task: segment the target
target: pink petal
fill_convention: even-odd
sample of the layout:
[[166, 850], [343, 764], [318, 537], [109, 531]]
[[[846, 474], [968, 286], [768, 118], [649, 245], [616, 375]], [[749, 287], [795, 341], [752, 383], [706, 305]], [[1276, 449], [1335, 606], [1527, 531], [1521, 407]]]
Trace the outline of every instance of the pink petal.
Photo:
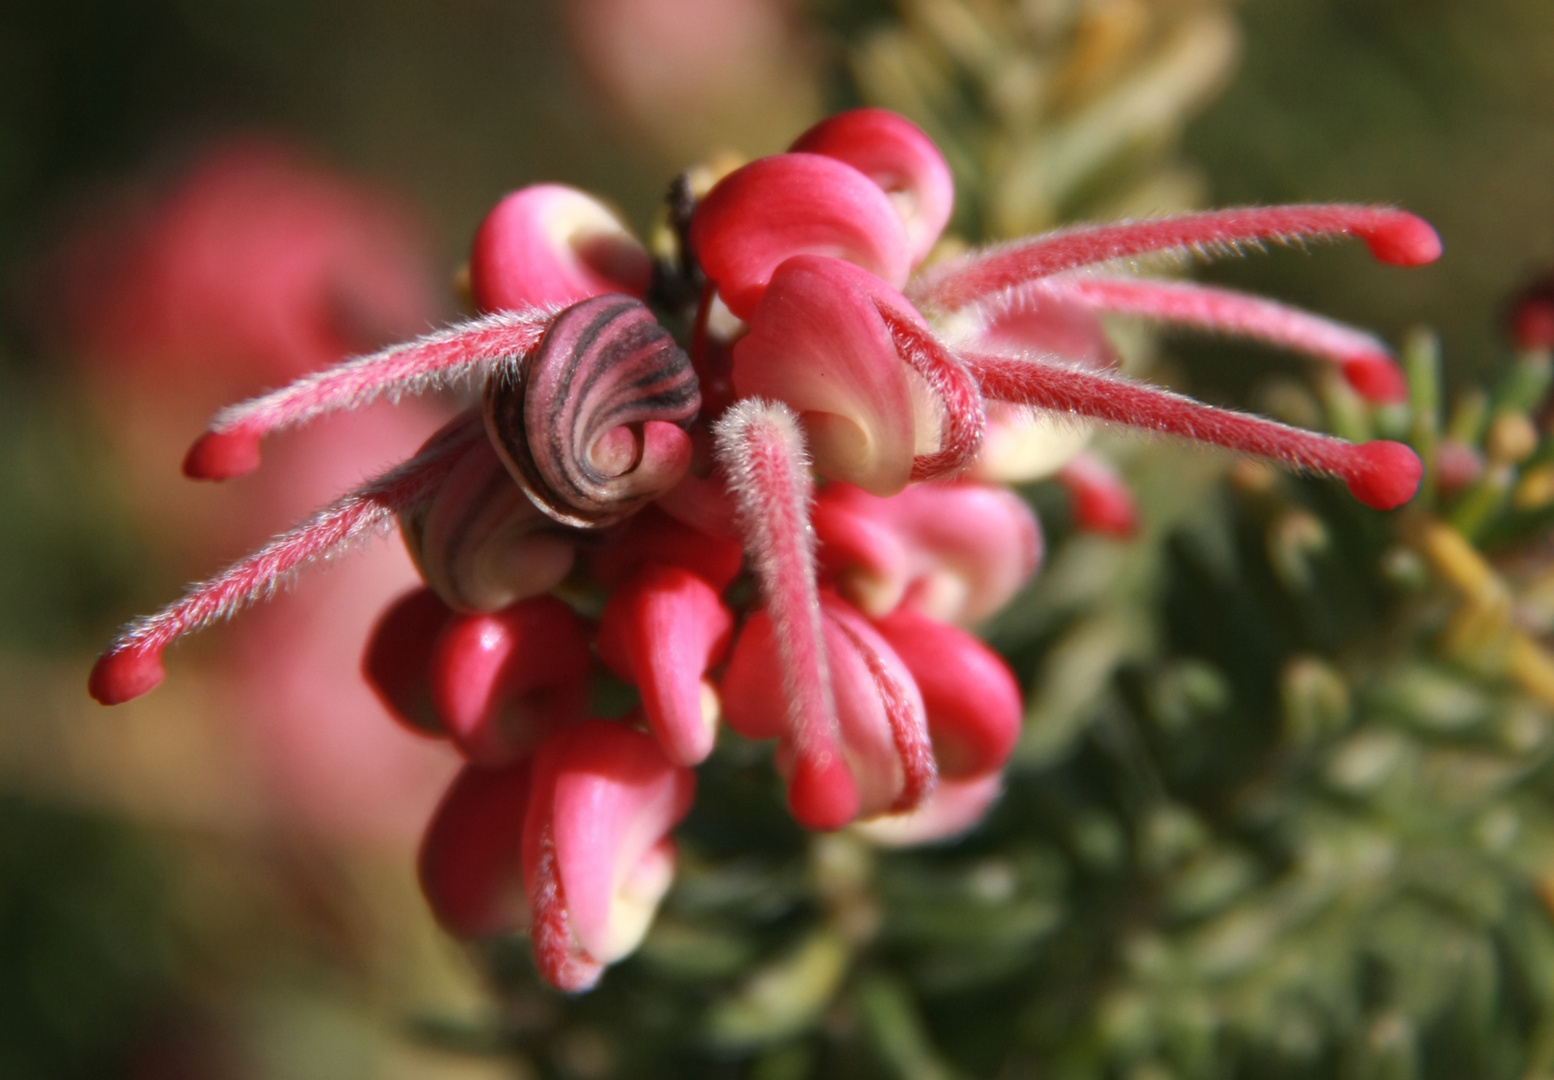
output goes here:
[[596, 580], [607, 589], [613, 590], [649, 566], [676, 567], [698, 575], [720, 593], [739, 575], [745, 554], [737, 541], [695, 528], [651, 505], [611, 530], [603, 545], [589, 555], [589, 566]]
[[[548, 739], [534, 762], [535, 778], [524, 842], [524, 864], [537, 926], [542, 910], [550, 921], [544, 942], [535, 942], [542, 971], [565, 990], [587, 987], [563, 985], [590, 967], [616, 962], [635, 948], [667, 886], [673, 851], [665, 843], [668, 833], [688, 811], [694, 796], [694, 772], [670, 764], [652, 737], [617, 724], [593, 720]], [[566, 942], [551, 940], [565, 926]]]
[[790, 147], [790, 151], [824, 155], [847, 163], [874, 181], [891, 199], [905, 226], [913, 264], [923, 262], [952, 215], [954, 198], [953, 178], [946, 162], [930, 138], [915, 125], [898, 114], [879, 108], [858, 108], [832, 116], [809, 129]]
[[913, 812], [879, 817], [855, 825], [855, 831], [866, 839], [883, 847], [902, 847], [934, 843], [955, 838], [975, 827], [983, 818], [1002, 792], [1003, 778], [1000, 772], [964, 779], [942, 779], [925, 803]]
[[486, 769], [467, 766], [454, 779], [427, 828], [419, 853], [418, 868], [421, 887], [439, 923], [450, 933], [463, 938], [485, 937], [520, 930], [528, 920], [521, 853], [524, 825], [530, 799], [530, 762], [524, 761], [506, 769]]
[[551, 596], [533, 597], [496, 613], [452, 617], [436, 643], [430, 665], [431, 695], [437, 714], [450, 739], [471, 762], [486, 767], [503, 766], [532, 751], [549, 732], [582, 717], [587, 698], [591, 659], [589, 636], [581, 619], [565, 604]]
[[[909, 808], [931, 792], [935, 775], [922, 699], [909, 672], [886, 641], [872, 627], [836, 597], [822, 594], [825, 646], [834, 689], [840, 741], [838, 758], [826, 763], [831, 772], [799, 773], [804, 757], [789, 718], [776, 637], [770, 618], [759, 611], [747, 621], [734, 647], [722, 685], [726, 718], [731, 727], [749, 739], [779, 738], [778, 764], [788, 778], [790, 805], [796, 818], [808, 828], [837, 828], [856, 817]], [[851, 813], [844, 820], [817, 825], [810, 819], [840, 804]]]
[[989, 302], [981, 314], [983, 324], [974, 336], [978, 348], [986, 351], [1019, 355], [1029, 352], [1058, 356], [1081, 367], [1102, 370], [1117, 367], [1117, 354], [1096, 312], [1096, 305], [1086, 303], [1082, 294], [1064, 292], [1058, 285], [1058, 279], [1040, 279], [1035, 282], [1003, 294]]
[[443, 732], [432, 702], [430, 672], [433, 652], [437, 639], [455, 613], [430, 589], [417, 588], [396, 599], [381, 615], [371, 633], [362, 663], [364, 677], [386, 709], [405, 725], [421, 733], [439, 735]]
[[1023, 712], [1020, 690], [1005, 661], [980, 641], [962, 630], [905, 608], [875, 623], [875, 628], [904, 664], [921, 692], [940, 776], [946, 780], [972, 778], [1003, 768], [1020, 734]]
[[712, 752], [718, 716], [716, 694], [704, 677], [710, 668], [721, 661], [728, 648], [734, 619], [713, 587], [690, 571], [672, 566], [650, 566], [612, 594], [601, 617], [598, 645], [601, 657], [611, 669], [637, 686], [650, 727], [670, 761], [680, 765], [697, 765]]
[[1128, 486], [1105, 460], [1098, 455], [1082, 452], [1073, 457], [1056, 475], [1056, 481], [1070, 494], [1075, 525], [1084, 531], [1125, 538], [1134, 535], [1138, 524], [1138, 510]]
[[1042, 553], [1040, 531], [1028, 505], [1004, 488], [971, 483], [913, 485], [898, 495], [883, 499], [846, 484], [829, 484], [822, 490], [813, 515], [822, 567], [841, 593], [872, 617], [881, 618], [903, 604], [942, 620], [963, 624], [975, 623], [1001, 609], [1034, 573]]
[[538, 184], [510, 193], [488, 214], [477, 231], [471, 252], [470, 281], [476, 303], [483, 313], [549, 306], [565, 307], [588, 298], [609, 293], [624, 293], [640, 298], [645, 296], [653, 271], [649, 254], [621, 220], [598, 200], [578, 190], [558, 184]]
[[905, 366], [873, 296], [888, 292], [874, 275], [835, 258], [800, 255], [780, 265], [751, 317], [751, 332], [734, 346], [734, 385], [741, 397], [761, 397], [782, 401], [801, 415], [816, 468], [827, 477], [848, 481], [880, 495], [900, 491], [911, 479], [917, 439], [912, 396]]
[[937, 767], [932, 749], [923, 698], [912, 674], [884, 637], [850, 605], [833, 594], [822, 593], [822, 603], [827, 621], [827, 644], [832, 662], [838, 717], [849, 765], [862, 793], [859, 815], [866, 817], [878, 812], [900, 813], [916, 808], [931, 792], [937, 781]]
[[807, 254], [841, 258], [899, 288], [906, 282], [913, 258], [905, 227], [887, 195], [863, 173], [833, 158], [812, 154], [788, 153], [760, 159], [733, 172], [718, 183], [697, 208], [690, 230], [691, 244], [701, 266], [732, 313], [747, 321], [777, 268], [791, 257]]

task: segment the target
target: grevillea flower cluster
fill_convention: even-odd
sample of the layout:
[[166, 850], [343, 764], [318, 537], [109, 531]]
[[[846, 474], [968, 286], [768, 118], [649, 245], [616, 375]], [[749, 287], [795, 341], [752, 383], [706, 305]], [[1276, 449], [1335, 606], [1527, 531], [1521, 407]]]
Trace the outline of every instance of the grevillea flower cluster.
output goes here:
[[[937, 261], [933, 254], [953, 209], [952, 175], [930, 139], [898, 115], [865, 108], [827, 119], [780, 153], [698, 186], [684, 177], [671, 198], [672, 249], [655, 259], [604, 204], [572, 188], [543, 184], [507, 195], [478, 229], [468, 272], [477, 319], [317, 374], [219, 415], [185, 460], [189, 475], [220, 480], [258, 467], [261, 439], [335, 410], [476, 378], [483, 397], [402, 465], [368, 483], [124, 634], [95, 667], [89, 688], [101, 702], [126, 701], [158, 683], [165, 645], [270, 592], [291, 573], [396, 520], [426, 584], [386, 611], [367, 647], [366, 675], [400, 719], [449, 740], [468, 760], [429, 826], [421, 856], [422, 885], [445, 927], [468, 938], [529, 928], [540, 972], [559, 988], [581, 991], [639, 943], [674, 874], [672, 831], [693, 802], [696, 766], [712, 752], [720, 721], [745, 738], [772, 741], [793, 818], [811, 830], [856, 826], [884, 844], [939, 840], [973, 826], [995, 799], [1023, 714], [1018, 685], [1004, 663], [966, 629], [1001, 609], [1035, 572], [1042, 553], [1037, 521], [1003, 481], [1055, 474], [1072, 491], [1081, 524], [1126, 532], [1134, 515], [1126, 489], [1100, 459], [1083, 455], [1083, 422], [1101, 421], [1196, 439], [1340, 478], [1364, 504], [1390, 510], [1413, 496], [1421, 465], [1409, 448], [1386, 440], [1356, 445], [1207, 405], [1119, 376], [1098, 316], [1115, 312], [1261, 339], [1336, 364], [1362, 396], [1398, 401], [1404, 383], [1385, 346], [1363, 333], [1253, 296], [1126, 274], [1129, 260], [1151, 253], [1214, 253], [1263, 242], [1356, 235], [1385, 263], [1416, 266], [1438, 257], [1440, 242], [1428, 224], [1400, 210], [1339, 204], [1240, 209], [1074, 228]], [[637, 706], [620, 718], [590, 716], [591, 691], [611, 675], [636, 687]]]

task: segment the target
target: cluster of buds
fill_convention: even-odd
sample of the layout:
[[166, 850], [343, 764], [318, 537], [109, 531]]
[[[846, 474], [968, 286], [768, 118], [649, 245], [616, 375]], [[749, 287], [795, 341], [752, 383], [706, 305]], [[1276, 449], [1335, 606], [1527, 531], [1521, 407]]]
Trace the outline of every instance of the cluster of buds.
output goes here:
[[[1017, 683], [1001, 660], [967, 630], [1006, 604], [1036, 570], [1042, 550], [1037, 521], [1003, 481], [1059, 474], [1094, 527], [1125, 530], [1133, 514], [1126, 490], [1100, 460], [1080, 456], [1086, 419], [1202, 440], [1341, 478], [1364, 504], [1389, 510], [1413, 496], [1420, 460], [1397, 442], [1352, 443], [1215, 408], [1119, 376], [1098, 316], [1117, 312], [1263, 339], [1337, 364], [1362, 395], [1397, 401], [1404, 383], [1386, 348], [1369, 335], [1263, 300], [1213, 288], [1127, 277], [1115, 265], [1151, 253], [1216, 252], [1265, 241], [1358, 235], [1382, 261], [1409, 266], [1433, 261], [1441, 245], [1429, 225], [1396, 209], [1332, 205], [1242, 209], [1076, 228], [947, 259], [932, 258], [954, 202], [949, 167], [925, 134], [895, 114], [867, 109], [838, 115], [803, 134], [789, 152], [751, 162], [702, 187], [682, 180], [670, 204], [675, 246], [656, 260], [603, 204], [573, 189], [545, 184], [509, 194], [479, 228], [468, 273], [478, 319], [314, 375], [219, 415], [185, 460], [189, 475], [220, 479], [257, 467], [261, 438], [335, 410], [478, 376], [483, 402], [445, 426], [421, 451], [127, 632], [96, 665], [89, 688], [101, 702], [125, 701], [156, 685], [166, 644], [262, 596], [293, 571], [396, 519], [427, 586], [391, 607], [368, 644], [367, 675], [401, 719], [450, 740], [468, 760], [430, 826], [421, 857], [424, 888], [444, 925], [466, 937], [530, 928], [540, 972], [561, 989], [582, 990], [639, 942], [673, 876], [672, 830], [693, 801], [694, 767], [711, 753], [720, 720], [748, 739], [773, 739], [793, 818], [811, 830], [856, 826], [887, 844], [944, 839], [975, 824], [995, 798], [1023, 713]], [[607, 672], [637, 688], [637, 705], [618, 718], [589, 715]]]

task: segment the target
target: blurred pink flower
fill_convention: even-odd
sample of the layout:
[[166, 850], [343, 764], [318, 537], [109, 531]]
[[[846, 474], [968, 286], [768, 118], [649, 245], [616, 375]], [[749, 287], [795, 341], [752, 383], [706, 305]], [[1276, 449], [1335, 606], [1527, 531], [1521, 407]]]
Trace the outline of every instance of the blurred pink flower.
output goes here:
[[812, 121], [821, 111], [814, 50], [803, 38], [793, 0], [565, 0], [565, 22], [574, 55], [606, 104], [638, 136], [655, 145], [666, 158], [683, 162], [713, 146], [739, 146], [759, 150], [778, 148], [788, 133]]
[[[281, 142], [249, 138], [218, 144], [198, 155], [170, 179], [140, 180], [88, 207], [42, 265], [36, 285], [49, 345], [72, 356], [102, 426], [116, 449], [131, 509], [183, 574], [242, 549], [408, 452], [439, 422], [439, 409], [429, 403], [344, 416], [310, 431], [276, 457], [274, 470], [217, 494], [217, 512], [210, 515], [210, 494], [177, 477], [176, 462], [216, 405], [423, 329], [439, 315], [426, 238], [411, 210], [389, 193], [342, 176]], [[444, 754], [390, 723], [364, 682], [340, 675], [355, 668], [363, 638], [387, 599], [416, 581], [402, 550], [384, 547], [339, 567], [312, 591], [282, 598], [258, 618], [233, 629], [214, 664], [225, 689], [238, 746], [253, 750], [279, 820], [330, 836], [403, 842], [414, 836], [453, 765]]]

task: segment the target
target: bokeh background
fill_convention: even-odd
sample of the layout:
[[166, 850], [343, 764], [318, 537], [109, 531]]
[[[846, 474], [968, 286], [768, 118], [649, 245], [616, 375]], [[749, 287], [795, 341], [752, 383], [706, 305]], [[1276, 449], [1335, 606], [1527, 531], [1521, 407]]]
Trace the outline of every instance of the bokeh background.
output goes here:
[[[0, 8], [0, 1077], [376, 1077], [512, 1075], [511, 1066], [451, 1040], [416, 1037], [435, 1018], [479, 1018], [491, 1009], [467, 960], [432, 928], [412, 884], [414, 835], [453, 764], [438, 748], [391, 728], [348, 680], [373, 611], [409, 581], [403, 557], [384, 544], [357, 568], [317, 575], [246, 629], [217, 630], [173, 654], [168, 685], [146, 701], [109, 713], [86, 699], [84, 672], [116, 627], [414, 444], [438, 424], [438, 404], [364, 417], [278, 454], [270, 478], [218, 493], [180, 479], [178, 457], [208, 412], [315, 364], [429, 327], [457, 314], [452, 279], [479, 218], [506, 189], [556, 179], [606, 195], [645, 228], [672, 174], [713, 149], [773, 152], [822, 111], [861, 99], [860, 51], [873, 33], [923, 5], [846, 0], [649, 3], [638, 0], [10, 0]], [[1241, 29], [1239, 61], [1179, 135], [1184, 174], [1210, 203], [1340, 200], [1398, 203], [1434, 221], [1448, 248], [1439, 266], [1407, 274], [1379, 274], [1359, 249], [1230, 261], [1207, 274], [1397, 336], [1423, 322], [1438, 329], [1454, 386], [1489, 377], [1504, 360], [1500, 321], [1508, 295], [1554, 255], [1554, 6], [1538, 0], [1248, 0], [1230, 8]], [[1244, 354], [1206, 344], [1181, 351], [1189, 386], [1210, 400], [1237, 400], [1251, 384]], [[268, 319], [245, 328], [178, 314], [214, 311], [258, 280], [270, 283]], [[1027, 0], [1026, 7], [1129, 7], [1121, 0]], [[599, 1072], [582, 1042], [567, 1067], [581, 1077]], [[196, 257], [192, 279], [167, 268]]]

